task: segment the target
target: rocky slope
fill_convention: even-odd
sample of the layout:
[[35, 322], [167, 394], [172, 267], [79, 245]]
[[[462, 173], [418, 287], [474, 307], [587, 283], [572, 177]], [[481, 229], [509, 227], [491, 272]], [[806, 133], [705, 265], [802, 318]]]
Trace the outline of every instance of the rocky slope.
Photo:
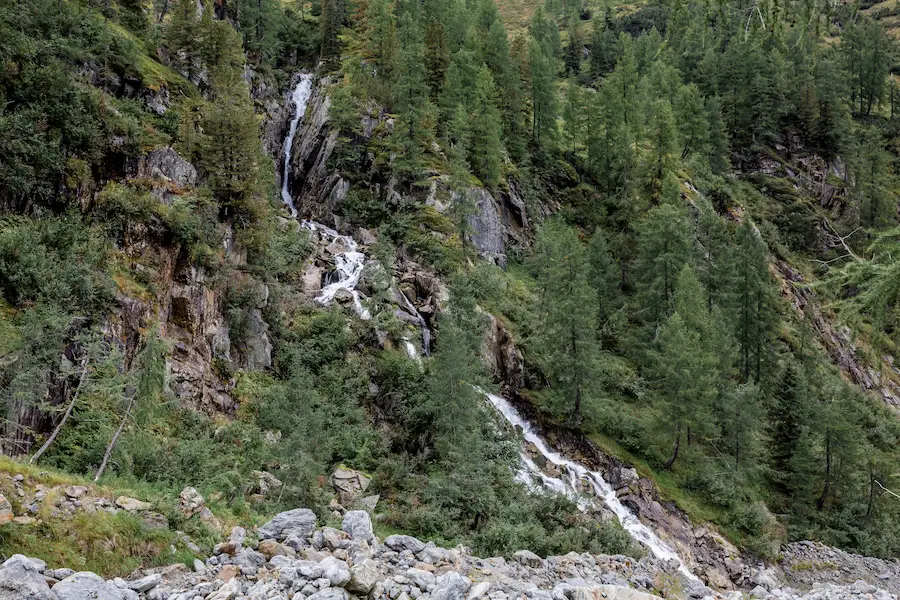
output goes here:
[[[512, 560], [473, 557], [464, 547], [447, 549], [404, 535], [391, 535], [382, 540], [375, 536], [368, 512], [351, 510], [343, 516], [340, 529], [318, 526], [314, 512], [301, 508], [281, 513], [251, 534], [241, 527], [234, 527], [228, 540], [217, 545], [213, 555], [204, 562], [196, 560], [192, 570], [181, 564], [143, 570], [126, 579], [105, 580], [93, 573], [49, 566], [43, 561], [16, 555], [7, 560], [0, 569], [0, 600], [355, 600], [363, 597], [372, 600], [648, 600], [660, 597], [720, 597], [701, 585], [680, 578], [675, 567], [647, 557], [637, 561], [624, 557], [572, 553], [543, 559], [527, 551], [516, 552]], [[782, 586], [774, 577], [762, 577], [750, 595], [755, 598], [862, 599], [889, 600], [898, 596], [860, 580], [848, 585], [818, 584], [805, 594]], [[737, 592], [727, 598], [741, 598]]]

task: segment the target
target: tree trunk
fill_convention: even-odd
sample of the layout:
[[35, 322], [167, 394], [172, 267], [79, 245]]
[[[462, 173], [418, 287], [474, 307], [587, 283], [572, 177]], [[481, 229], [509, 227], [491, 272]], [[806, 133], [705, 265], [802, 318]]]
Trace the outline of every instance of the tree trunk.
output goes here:
[[677, 434], [672, 457], [667, 462], [664, 467], [667, 470], [671, 469], [677, 459], [679, 455], [681, 440], [681, 424], [679, 423], [677, 427]]
[[30, 458], [29, 464], [35, 464], [40, 458], [53, 443], [70, 416], [77, 401], [82, 386], [86, 378], [88, 367], [89, 357], [86, 353], [82, 363], [82, 371], [77, 385], [72, 398], [62, 418], [50, 436], [37, 452]]
[[97, 471], [93, 480], [95, 483], [99, 480], [106, 468], [112, 452], [122, 432], [129, 417], [135, 401], [136, 395], [136, 390], [130, 389], [130, 397], [126, 412], [118, 428], [108, 446], [101, 464]]
[[831, 472], [832, 468], [831, 451], [831, 434], [830, 430], [826, 430], [826, 477], [823, 491], [816, 504], [817, 510], [821, 511], [824, 507], [826, 501], [830, 493], [831, 487]]

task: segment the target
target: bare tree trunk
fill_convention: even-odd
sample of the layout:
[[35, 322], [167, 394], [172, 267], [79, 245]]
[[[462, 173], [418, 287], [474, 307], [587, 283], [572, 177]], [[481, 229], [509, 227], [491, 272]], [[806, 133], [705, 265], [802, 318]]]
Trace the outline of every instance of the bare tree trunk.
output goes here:
[[667, 470], [671, 469], [674, 464], [678, 458], [680, 449], [681, 441], [681, 426], [680, 422], [677, 426], [677, 435], [673, 453], [672, 457], [667, 462], [664, 467]]
[[29, 464], [35, 464], [39, 459], [53, 443], [70, 416], [77, 401], [79, 394], [87, 375], [88, 369], [89, 355], [86, 353], [82, 363], [82, 371], [78, 383], [71, 400], [62, 418], [50, 436], [37, 452], [30, 458]]
[[136, 390], [130, 390], [130, 397], [126, 412], [118, 428], [108, 446], [101, 464], [97, 471], [93, 480], [95, 483], [99, 480], [105, 470], [113, 450], [122, 432], [129, 417], [135, 401], [136, 395]]

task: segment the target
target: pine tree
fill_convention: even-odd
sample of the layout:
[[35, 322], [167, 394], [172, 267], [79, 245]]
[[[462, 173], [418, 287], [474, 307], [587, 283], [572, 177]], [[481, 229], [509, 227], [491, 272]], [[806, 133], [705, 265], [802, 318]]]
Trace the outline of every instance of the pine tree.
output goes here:
[[532, 91], [532, 107], [533, 115], [532, 134], [534, 143], [539, 147], [552, 147], [556, 140], [557, 134], [557, 114], [556, 77], [555, 59], [548, 53], [544, 46], [536, 40], [532, 40], [529, 50]]
[[346, 10], [345, 4], [345, 0], [323, 0], [322, 13], [320, 20], [322, 40], [321, 52], [322, 58], [329, 59], [339, 57], [341, 49], [339, 38], [339, 34], [344, 22]]
[[432, 111], [425, 79], [424, 48], [420, 31], [411, 14], [405, 12], [400, 20], [399, 34], [400, 50], [395, 71], [396, 80], [393, 88], [394, 105], [398, 114], [398, 119], [394, 127], [393, 138], [398, 151], [393, 165], [397, 172], [409, 179], [413, 179], [421, 174], [423, 160], [433, 138], [433, 125], [430, 121]]
[[605, 322], [622, 304], [622, 296], [620, 287], [622, 276], [621, 269], [609, 251], [609, 247], [606, 237], [601, 229], [597, 228], [591, 238], [587, 249], [590, 266], [590, 283], [596, 291], [599, 305], [598, 312], [601, 322]]
[[748, 468], [756, 463], [760, 450], [760, 428], [764, 415], [761, 400], [762, 396], [758, 387], [752, 384], [745, 384], [733, 388], [723, 395], [719, 415], [720, 425], [725, 448], [731, 455], [734, 461], [735, 469]]
[[773, 396], [769, 416], [771, 426], [769, 450], [769, 458], [772, 469], [772, 479], [781, 493], [790, 494], [796, 490], [797, 482], [795, 475], [801, 458], [800, 448], [807, 428], [807, 387], [800, 369], [794, 363], [789, 363], [785, 368]]
[[716, 386], [719, 375], [715, 351], [707, 346], [704, 337], [709, 331], [709, 319], [704, 291], [692, 268], [687, 265], [679, 275], [675, 303], [677, 308], [661, 327], [657, 344], [658, 349], [653, 367], [662, 399], [662, 417], [666, 426], [674, 437], [672, 453], [664, 468], [670, 469], [679, 458], [683, 440], [690, 444], [693, 436], [709, 433], [711, 407], [717, 391]]
[[708, 153], [708, 148], [710, 135], [709, 131], [708, 116], [699, 89], [695, 84], [680, 86], [674, 104], [675, 113], [682, 144], [681, 159], [685, 159], [690, 153], [695, 153], [705, 157]]
[[568, 18], [568, 38], [565, 53], [565, 64], [566, 72], [570, 75], [578, 75], [580, 71], [584, 44], [580, 27], [578, 14], [573, 11]]
[[598, 392], [593, 384], [597, 376], [598, 353], [596, 335], [597, 294], [590, 282], [590, 267], [580, 240], [572, 228], [557, 220], [551, 220], [544, 223], [538, 232], [533, 261], [540, 289], [537, 321], [533, 343], [541, 368], [549, 379], [556, 405], [571, 418], [580, 420], [585, 405]]
[[651, 323], [658, 323], [671, 314], [674, 309], [674, 297], [677, 278], [683, 267], [691, 259], [692, 235], [691, 228], [681, 208], [671, 205], [661, 205], [651, 209], [643, 220], [638, 224], [637, 235], [637, 255], [634, 267], [636, 294], [644, 318]]
[[427, 72], [426, 81], [433, 99], [437, 99], [443, 87], [446, 72], [450, 62], [450, 54], [447, 44], [444, 26], [440, 21], [433, 19], [429, 22], [425, 35], [425, 59]]
[[494, 187], [499, 183], [502, 164], [503, 152], [501, 140], [502, 131], [500, 114], [495, 105], [496, 99], [496, 91], [490, 70], [485, 65], [478, 74], [475, 89], [474, 107], [471, 116], [469, 159], [473, 171], [487, 187]]

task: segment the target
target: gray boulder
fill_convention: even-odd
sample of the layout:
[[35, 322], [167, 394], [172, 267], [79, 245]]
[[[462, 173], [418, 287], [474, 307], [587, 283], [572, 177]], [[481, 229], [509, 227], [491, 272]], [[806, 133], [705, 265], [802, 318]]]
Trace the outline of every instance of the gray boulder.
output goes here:
[[416, 538], [408, 535], [392, 535], [385, 539], [384, 544], [389, 548], [397, 552], [408, 550], [414, 554], [417, 554], [426, 548], [425, 544]]
[[309, 536], [315, 531], [316, 523], [316, 517], [312, 510], [304, 508], [299, 508], [281, 513], [259, 528], [258, 532], [261, 539], [271, 538], [282, 542], [289, 537], [296, 537], [305, 538]]
[[347, 591], [341, 588], [330, 587], [308, 596], [306, 600], [350, 600], [351, 598]]
[[27, 557], [20, 554], [15, 554], [4, 562], [2, 566], [5, 568], [10, 567], [17, 567], [19, 566], [27, 570], [39, 573], [43, 573], [46, 569], [47, 566], [45, 561], [35, 558]]
[[[0, 600], [57, 600], [57, 596], [53, 593], [42, 575], [29, 563], [30, 559], [16, 554], [0, 568]], [[26, 560], [17, 560], [18, 556]]]
[[541, 568], [545, 566], [544, 560], [534, 553], [528, 550], [520, 550], [515, 552], [513, 556], [516, 561], [526, 566], [534, 568]]
[[162, 578], [162, 574], [155, 573], [133, 581], [128, 582], [128, 588], [137, 592], [144, 593], [156, 587], [161, 582]]
[[53, 590], [59, 600], [128, 600], [125, 591], [92, 572], [79, 572], [55, 584]]
[[351, 578], [345, 589], [351, 592], [363, 596], [368, 595], [375, 586], [379, 578], [379, 574], [376, 561], [370, 559], [366, 559], [359, 564], [354, 565], [350, 570]]
[[457, 572], [450, 571], [437, 579], [432, 596], [432, 600], [464, 600], [466, 593], [471, 585], [471, 581]]
[[354, 510], [346, 513], [343, 519], [342, 528], [354, 540], [363, 540], [369, 542], [374, 538], [373, 526], [369, 515], [366, 511], [360, 510]]
[[351, 573], [349, 568], [343, 560], [328, 556], [319, 563], [324, 573], [324, 577], [328, 579], [332, 586], [342, 587], [348, 584], [351, 579]]

